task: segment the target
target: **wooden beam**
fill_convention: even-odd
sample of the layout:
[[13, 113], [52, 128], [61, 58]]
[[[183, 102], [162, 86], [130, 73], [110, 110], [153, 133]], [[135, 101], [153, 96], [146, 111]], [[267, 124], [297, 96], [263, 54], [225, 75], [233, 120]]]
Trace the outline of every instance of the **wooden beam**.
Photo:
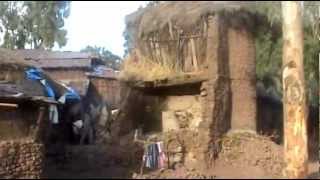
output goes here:
[[204, 81], [208, 79], [208, 78], [205, 73], [201, 72], [196, 72], [198, 73], [184, 73], [183, 75], [179, 75], [175, 77], [168, 78], [151, 81], [138, 81], [129, 83], [130, 86], [138, 88], [150, 88], [167, 87], [178, 86], [190, 84], [199, 83]]
[[198, 63], [196, 55], [196, 50], [195, 46], [194, 39], [191, 39], [190, 42], [191, 42], [192, 54], [192, 58], [194, 67], [197, 72], [198, 70]]
[[45, 113], [46, 108], [44, 107], [46, 106], [40, 106], [39, 109], [38, 113], [39, 112], [37, 121], [37, 125], [34, 134], [35, 132], [34, 136], [35, 142], [39, 142], [41, 141], [40, 137], [41, 139], [43, 125], [43, 121]]
[[307, 178], [308, 172], [308, 149], [307, 126], [307, 114], [308, 110], [306, 104], [306, 97], [303, 61], [303, 30], [300, 4], [296, 1], [282, 1], [282, 8], [283, 30], [283, 70], [282, 74], [284, 115], [284, 153], [285, 165], [284, 172], [285, 178]]
[[6, 103], [0, 103], [0, 106], [9, 107], [11, 107], [18, 108], [18, 104]]

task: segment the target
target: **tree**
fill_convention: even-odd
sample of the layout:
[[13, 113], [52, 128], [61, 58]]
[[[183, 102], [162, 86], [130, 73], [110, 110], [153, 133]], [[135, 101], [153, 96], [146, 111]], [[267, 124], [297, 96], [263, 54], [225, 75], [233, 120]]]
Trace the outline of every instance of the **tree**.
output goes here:
[[61, 47], [65, 45], [67, 41], [66, 37], [67, 31], [63, 29], [64, 25], [64, 20], [69, 16], [70, 10], [70, 2], [66, 1], [16, 1], [2, 1], [0, 4], [0, 24], [1, 30], [4, 34], [3, 42], [2, 47], [12, 49], [23, 49], [29, 46], [34, 49], [44, 48], [47, 49], [51, 49], [56, 42]]
[[[320, 5], [320, 2], [304, 2], [303, 14], [304, 42], [304, 70], [306, 81], [306, 86], [308, 103], [314, 106], [317, 106], [319, 101], [319, 78], [317, 74], [319, 68], [318, 59], [318, 52], [320, 52], [319, 38], [320, 36], [319, 32], [320, 26], [318, 6]], [[268, 29], [261, 29], [261, 27], [256, 35], [255, 42], [256, 40], [257, 66], [256, 68], [258, 81], [264, 84], [268, 92], [271, 92], [281, 98], [282, 96], [281, 72], [282, 56], [282, 44], [283, 42], [281, 34], [276, 34]], [[271, 25], [281, 24], [281, 2], [264, 2], [262, 3], [258, 2], [251, 6], [253, 12], [258, 12], [267, 16]]]
[[119, 70], [120, 68], [121, 58], [117, 55], [114, 54], [108, 50], [103, 47], [93, 46], [87, 46], [87, 47], [81, 50], [81, 52], [86, 52], [90, 53], [94, 56], [99, 57], [97, 58], [101, 60], [100, 64], [106, 65], [106, 66], [116, 70]]
[[282, 76], [284, 108], [284, 154], [286, 166], [284, 173], [287, 178], [306, 178], [308, 171], [308, 157], [307, 118], [307, 112], [304, 74], [303, 61], [303, 27], [300, 6], [298, 2], [287, 1], [282, 2], [283, 32], [283, 71]]

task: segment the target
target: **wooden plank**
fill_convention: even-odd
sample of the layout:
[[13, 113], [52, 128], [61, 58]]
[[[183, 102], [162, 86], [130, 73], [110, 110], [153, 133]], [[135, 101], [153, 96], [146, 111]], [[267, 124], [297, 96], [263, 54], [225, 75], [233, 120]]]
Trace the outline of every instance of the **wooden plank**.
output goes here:
[[195, 46], [194, 39], [191, 39], [190, 42], [191, 42], [192, 54], [192, 58], [194, 67], [197, 72], [198, 70], [198, 63], [196, 55], [196, 50]]
[[44, 122], [43, 121], [45, 113], [46, 108], [44, 106], [40, 106], [38, 112], [39, 112], [37, 121], [37, 125], [35, 130], [34, 133], [35, 133], [34, 136], [35, 142], [41, 142], [41, 138], [40, 140], [41, 137], [43, 125]]
[[154, 80], [156, 81], [141, 81], [133, 82], [129, 83], [129, 85], [137, 88], [153, 88], [164, 87], [177, 86], [190, 84], [199, 83], [203, 81], [207, 80], [207, 76], [204, 73], [200, 72], [198, 73], [185, 73], [185, 74], [169, 78]]
[[169, 27], [169, 31], [170, 37], [171, 39], [169, 40], [173, 40], [174, 39], [173, 32], [172, 28], [173, 29], [172, 27], [172, 23], [170, 19], [168, 23]]
[[18, 104], [6, 103], [0, 103], [0, 106], [9, 107], [13, 107], [17, 108], [18, 106]]
[[192, 60], [191, 44], [190, 40], [187, 44], [187, 46], [185, 46], [185, 52], [186, 56], [184, 58], [184, 72], [191, 72], [193, 71]]

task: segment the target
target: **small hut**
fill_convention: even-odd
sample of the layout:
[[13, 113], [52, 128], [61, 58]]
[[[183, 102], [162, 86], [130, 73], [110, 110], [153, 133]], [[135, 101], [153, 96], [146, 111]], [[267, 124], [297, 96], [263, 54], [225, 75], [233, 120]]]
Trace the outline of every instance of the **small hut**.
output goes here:
[[[0, 49], [0, 137], [0, 178], [40, 178], [43, 170], [45, 150], [45, 146], [50, 134], [51, 123], [57, 112], [51, 107], [56, 107], [59, 102], [54, 99], [48, 97], [48, 89], [41, 84], [39, 80], [35, 80], [29, 77], [28, 70], [35, 68], [25, 61], [20, 56], [13, 52], [8, 50]], [[46, 74], [42, 73], [43, 81], [51, 85], [52, 89], [56, 92], [62, 93], [65, 89], [49, 78]]]
[[245, 9], [251, 3], [241, 2], [201, 2], [163, 2], [153, 6], [147, 7], [127, 16], [126, 20], [129, 37], [132, 41], [132, 50], [120, 75], [122, 83], [121, 92], [122, 101], [121, 110], [124, 114], [120, 115], [118, 132], [119, 136], [126, 135], [136, 129], [142, 129], [143, 135], [156, 134], [165, 142], [170, 161], [169, 166], [173, 166], [176, 163], [182, 163], [189, 167], [199, 168], [204, 167], [210, 167], [220, 148], [219, 140], [227, 132], [239, 131], [256, 132], [257, 126], [255, 56], [254, 31], [258, 23], [262, 25], [264, 18]]

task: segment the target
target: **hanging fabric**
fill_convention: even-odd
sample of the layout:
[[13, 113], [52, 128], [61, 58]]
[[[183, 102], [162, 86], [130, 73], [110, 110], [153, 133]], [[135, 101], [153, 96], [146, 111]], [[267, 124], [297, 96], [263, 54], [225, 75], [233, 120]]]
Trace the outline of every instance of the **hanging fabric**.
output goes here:
[[49, 108], [49, 119], [53, 124], [57, 124], [59, 122], [58, 118], [59, 120], [58, 114], [58, 110], [56, 105], [50, 105]]
[[153, 169], [164, 168], [165, 161], [165, 157], [164, 153], [162, 149], [162, 142], [158, 142], [156, 143], [150, 144], [145, 148], [145, 152], [143, 156], [143, 162], [145, 163], [145, 167]]
[[156, 143], [159, 151], [159, 152], [158, 167], [160, 168], [164, 168], [165, 166], [165, 161], [166, 159], [165, 154], [163, 150], [163, 144], [162, 142], [158, 142]]

